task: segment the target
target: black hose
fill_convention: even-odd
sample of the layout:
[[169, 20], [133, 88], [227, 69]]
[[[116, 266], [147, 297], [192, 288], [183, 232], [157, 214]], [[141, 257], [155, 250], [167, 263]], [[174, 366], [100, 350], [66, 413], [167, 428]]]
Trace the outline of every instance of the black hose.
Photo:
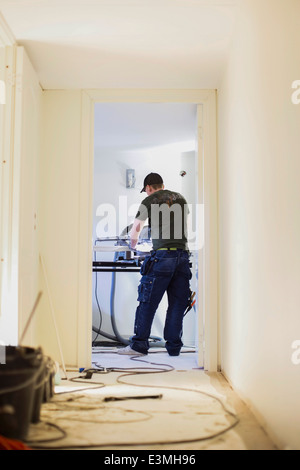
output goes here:
[[[116, 337], [105, 332], [101, 330], [96, 328], [97, 327], [92, 326], [92, 330], [99, 335], [99, 334], [107, 338], [108, 339], [110, 339], [114, 341], [118, 341]], [[93, 342], [95, 342], [94, 340]]]

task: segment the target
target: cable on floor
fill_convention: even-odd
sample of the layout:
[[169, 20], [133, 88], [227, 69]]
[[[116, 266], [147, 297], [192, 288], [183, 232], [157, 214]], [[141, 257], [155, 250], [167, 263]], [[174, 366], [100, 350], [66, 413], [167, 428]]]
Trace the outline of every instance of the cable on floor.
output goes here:
[[[83, 446], [79, 445], [75, 445], [55, 446], [55, 449], [79, 449], [113, 447], [132, 447], [160, 445], [173, 445], [186, 444], [207, 441], [221, 436], [233, 429], [240, 422], [238, 416], [228, 409], [220, 398], [210, 393], [195, 389], [173, 387], [172, 386], [147, 385], [131, 383], [125, 380], [126, 377], [145, 374], [171, 372], [175, 368], [167, 364], [159, 364], [147, 361], [141, 358], [131, 357], [131, 360], [148, 364], [152, 366], [161, 366], [159, 367], [144, 367], [122, 368], [111, 368], [105, 369], [109, 372], [123, 372], [116, 380], [120, 384], [146, 388], [154, 388], [164, 390], [174, 390], [178, 391], [198, 393], [217, 401], [221, 406], [224, 412], [233, 418], [235, 420], [224, 429], [206, 436], [199, 436], [195, 438], [146, 442], [116, 442], [92, 444]], [[42, 442], [36, 441], [27, 444], [36, 449], [51, 449], [51, 447], [43, 446], [38, 445]], [[64, 429], [61, 429], [62, 435], [61, 439], [67, 437], [64, 433]], [[51, 443], [53, 440], [43, 440], [42, 443]], [[90, 369], [93, 373], [97, 373], [97, 368], [95, 369]], [[169, 369], [162, 369], [162, 365], [168, 368]], [[58, 430], [61, 427], [54, 425]], [[123, 423], [119, 421], [114, 424], [117, 424]], [[105, 384], [101, 384], [101, 387], [105, 387]], [[91, 390], [95, 387], [86, 389]]]

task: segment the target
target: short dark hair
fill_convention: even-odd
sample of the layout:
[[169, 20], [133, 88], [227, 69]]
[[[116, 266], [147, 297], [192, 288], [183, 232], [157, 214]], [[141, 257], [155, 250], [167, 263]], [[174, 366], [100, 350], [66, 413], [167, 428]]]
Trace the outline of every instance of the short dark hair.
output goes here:
[[148, 185], [151, 186], [154, 190], [158, 190], [163, 188], [163, 184], [151, 184], [153, 185]]

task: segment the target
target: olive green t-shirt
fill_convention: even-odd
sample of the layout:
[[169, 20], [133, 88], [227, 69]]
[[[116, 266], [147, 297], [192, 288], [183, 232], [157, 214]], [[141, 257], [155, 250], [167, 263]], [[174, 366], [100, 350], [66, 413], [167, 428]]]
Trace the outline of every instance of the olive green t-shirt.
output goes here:
[[151, 230], [151, 237], [154, 251], [160, 248], [176, 248], [188, 250], [187, 239], [187, 216], [189, 212], [188, 205], [184, 197], [179, 193], [168, 190], [159, 190], [144, 199], [141, 203], [135, 218], [144, 221], [149, 220], [149, 226]]

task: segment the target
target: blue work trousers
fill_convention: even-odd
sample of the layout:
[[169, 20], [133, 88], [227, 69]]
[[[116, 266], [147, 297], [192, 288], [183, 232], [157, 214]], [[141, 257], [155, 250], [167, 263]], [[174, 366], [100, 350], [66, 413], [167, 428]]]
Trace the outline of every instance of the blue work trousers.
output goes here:
[[185, 311], [188, 305], [190, 294], [190, 280], [192, 276], [189, 258], [189, 252], [182, 250], [159, 250], [154, 252], [150, 256], [146, 258], [141, 269], [142, 277], [138, 289], [138, 298], [139, 304], [136, 311], [134, 331], [134, 335], [131, 342], [132, 349], [144, 354], [148, 353], [151, 329], [155, 314], [165, 292], [167, 293], [168, 301], [164, 330], [165, 346], [170, 356], [178, 356], [182, 347], [183, 320]]

